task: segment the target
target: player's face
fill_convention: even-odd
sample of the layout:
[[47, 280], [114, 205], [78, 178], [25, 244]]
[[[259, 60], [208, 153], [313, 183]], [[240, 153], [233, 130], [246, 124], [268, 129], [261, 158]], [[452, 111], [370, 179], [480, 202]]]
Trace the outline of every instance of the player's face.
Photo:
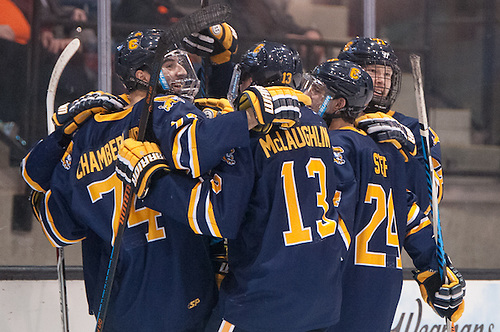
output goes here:
[[318, 112], [320, 107], [323, 102], [325, 98], [325, 94], [323, 89], [319, 86], [315, 84], [312, 84], [309, 89], [306, 90], [305, 93], [307, 95], [311, 98], [312, 103], [311, 104], [311, 109], [316, 112]]
[[182, 86], [181, 80], [187, 77], [187, 72], [183, 65], [182, 65], [178, 56], [169, 56], [165, 61], [162, 66], [162, 71], [168, 83], [174, 91], [174, 92], [180, 94]]
[[374, 95], [377, 96], [385, 97], [389, 94], [392, 82], [392, 77], [393, 71], [391, 66], [378, 65], [366, 65], [364, 68], [367, 73], [371, 76], [373, 82], [374, 88]]
[[[328, 101], [334, 98], [328, 92], [328, 88], [318, 80], [309, 78], [308, 82], [305, 85], [304, 89], [304, 93], [311, 98], [311, 104], [310, 108], [315, 112], [321, 115], [325, 113], [332, 113], [333, 111], [332, 105]], [[320, 110], [323, 104], [325, 102], [324, 109]]]

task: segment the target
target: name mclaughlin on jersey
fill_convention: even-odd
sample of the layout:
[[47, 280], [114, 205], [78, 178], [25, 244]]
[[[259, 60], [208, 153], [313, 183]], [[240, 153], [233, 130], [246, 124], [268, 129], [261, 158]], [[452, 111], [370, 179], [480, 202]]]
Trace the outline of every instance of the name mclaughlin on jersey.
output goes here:
[[111, 166], [117, 158], [118, 150], [120, 146], [123, 142], [123, 136], [119, 136], [109, 141], [104, 145], [98, 149], [94, 151], [89, 151], [82, 154], [80, 158], [76, 172], [76, 178], [79, 180], [90, 173], [98, 171], [102, 171], [106, 167]]
[[320, 147], [331, 148], [329, 135], [326, 127], [316, 126], [300, 126], [298, 127], [294, 127], [287, 130], [277, 130], [268, 134], [264, 138], [260, 138], [259, 142], [267, 158], [279, 152], [302, 148], [306, 146], [311, 147]]

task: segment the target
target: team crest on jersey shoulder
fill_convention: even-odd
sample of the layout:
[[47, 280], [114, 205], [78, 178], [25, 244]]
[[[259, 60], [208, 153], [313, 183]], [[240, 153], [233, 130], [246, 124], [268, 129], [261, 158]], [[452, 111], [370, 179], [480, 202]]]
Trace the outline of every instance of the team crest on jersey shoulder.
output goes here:
[[172, 107], [176, 104], [180, 102], [185, 104], [185, 100], [175, 95], [170, 95], [166, 96], [155, 97], [155, 102], [162, 104], [158, 106], [158, 109], [163, 110], [168, 113]]
[[345, 164], [345, 159], [343, 155], [344, 151], [344, 150], [342, 147], [338, 146], [332, 146], [332, 148], [334, 155], [334, 162], [339, 165], [341, 165]]
[[65, 152], [64, 155], [61, 160], [61, 164], [62, 164], [65, 170], [69, 170], [71, 167], [71, 162], [73, 159], [69, 153]]
[[61, 159], [61, 163], [64, 169], [68, 170], [71, 168], [72, 160], [72, 154], [71, 156], [73, 146], [73, 142], [71, 142], [65, 152], [62, 158]]

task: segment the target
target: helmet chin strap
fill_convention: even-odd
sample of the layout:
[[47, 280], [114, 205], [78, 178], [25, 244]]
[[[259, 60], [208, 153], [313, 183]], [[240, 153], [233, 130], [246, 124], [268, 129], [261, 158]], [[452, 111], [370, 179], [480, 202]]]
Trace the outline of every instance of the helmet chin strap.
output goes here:
[[332, 98], [330, 95], [327, 95], [324, 99], [318, 111], [318, 114], [323, 117], [327, 109], [328, 105]]
[[169, 91], [170, 89], [170, 87], [167, 81], [165, 75], [164, 77], [163, 71], [160, 71], [159, 79], [159, 83], [161, 87], [164, 91]]

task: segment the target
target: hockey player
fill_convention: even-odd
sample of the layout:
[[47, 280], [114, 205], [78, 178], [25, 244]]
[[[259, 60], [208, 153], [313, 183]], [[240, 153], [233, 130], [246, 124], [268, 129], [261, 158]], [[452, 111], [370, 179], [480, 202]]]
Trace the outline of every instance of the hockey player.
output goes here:
[[[271, 124], [257, 126], [251, 133], [250, 142], [251, 158], [244, 167], [252, 180], [249, 204], [234, 197], [232, 204], [226, 204], [225, 209], [238, 209], [244, 204], [244, 217], [240, 219], [212, 218], [209, 224], [199, 222], [200, 212], [217, 214], [219, 207], [211, 204], [216, 195], [224, 194], [225, 179], [220, 176], [208, 193], [197, 194], [191, 210], [190, 226], [196, 233], [211, 234], [216, 230], [220, 232], [220, 236], [228, 238], [229, 272], [222, 282], [218, 304], [205, 331], [322, 331], [337, 322], [340, 308], [340, 284], [341, 262], [348, 245], [348, 236], [345, 232], [346, 228], [333, 206], [334, 190], [328, 190], [336, 187], [333, 156], [323, 120], [306, 107], [311, 100], [295, 88], [302, 73], [302, 66], [297, 52], [282, 44], [263, 41], [244, 54], [241, 65], [251, 76], [252, 85], [239, 96], [236, 103], [240, 111], [256, 111], [257, 117], [266, 117], [273, 108], [276, 116]], [[155, 182], [145, 201], [152, 195], [160, 196], [159, 191], [167, 176]], [[128, 160], [137, 160], [134, 153], [127, 151], [125, 144], [119, 155], [129, 156]], [[291, 117], [296, 110], [300, 110], [300, 119]], [[242, 161], [234, 157], [233, 163], [238, 164]]]
[[[271, 128], [269, 132], [253, 133], [250, 146], [253, 151], [255, 182], [249, 204], [237, 237], [229, 240], [229, 274], [223, 281], [219, 303], [208, 327], [209, 332], [234, 326], [236, 331], [298, 331], [321, 330], [336, 323], [339, 306], [341, 259], [347, 247], [341, 236], [343, 224], [333, 206], [333, 193], [326, 188], [334, 188], [333, 160], [326, 133], [321, 121], [308, 107], [301, 106], [301, 121], [287, 130]], [[297, 95], [306, 105], [310, 104], [297, 89], [302, 75], [302, 66], [298, 53], [282, 44], [264, 41], [255, 45], [244, 54], [241, 63], [243, 80], [248, 73], [252, 84], [239, 98], [237, 102], [239, 109], [245, 109], [258, 89], [256, 85], [282, 87], [284, 94]]]
[[[423, 214], [415, 203], [415, 197], [407, 188], [407, 173], [404, 155], [413, 149], [395, 149], [390, 143], [400, 147], [409, 143], [401, 143], [406, 132], [394, 119], [392, 137], [401, 137], [399, 141], [377, 144], [364, 132], [354, 127], [355, 120], [370, 102], [373, 92], [373, 85], [370, 76], [359, 66], [349, 61], [333, 59], [316, 67], [306, 79], [304, 87], [307, 94], [311, 96], [313, 107], [327, 122], [337, 165], [344, 166], [340, 175], [344, 187], [340, 187], [339, 198], [339, 212], [346, 222], [354, 220], [354, 228], [351, 232], [353, 243], [346, 263], [342, 287], [342, 308], [340, 322], [328, 331], [390, 331], [402, 287], [402, 269], [401, 252], [404, 247], [419, 270], [426, 271], [426, 276], [422, 286], [427, 292], [424, 299], [442, 316], [458, 319], [463, 311], [462, 289], [465, 285], [460, 274], [450, 264], [447, 270], [449, 278], [454, 281], [449, 285], [443, 285], [439, 280], [435, 280], [437, 268], [436, 248], [429, 219]], [[444, 296], [441, 292], [454, 293], [454, 298]], [[353, 186], [344, 185], [355, 178]], [[427, 279], [432, 277], [432, 285]]]
[[[398, 65], [398, 59], [394, 51], [388, 42], [379, 38], [357, 37], [347, 43], [338, 55], [338, 59], [351, 61], [361, 66], [372, 78], [374, 86], [374, 96], [364, 112], [369, 113], [382, 112], [392, 117], [411, 130], [414, 136], [417, 147], [417, 158], [411, 158], [407, 164], [408, 172], [414, 180], [410, 184], [409, 188], [417, 195], [418, 203], [426, 212], [430, 212], [430, 205], [425, 168], [425, 163], [418, 119], [390, 110], [396, 100], [400, 90], [401, 80], [401, 71]], [[430, 133], [431, 154], [437, 179], [439, 179], [438, 188], [438, 202], [442, 197], [443, 176], [441, 162], [441, 152], [439, 138], [431, 128]], [[375, 119], [380, 116], [374, 115]]]
[[[132, 135], [137, 129], [141, 111], [160, 30], [133, 31], [117, 48], [116, 72], [130, 92], [120, 98], [100, 92], [87, 94], [78, 100], [61, 107], [54, 117], [57, 130], [35, 146], [22, 162], [23, 179], [38, 193], [34, 195], [34, 206], [45, 233], [52, 245], [57, 247], [81, 242], [85, 282], [90, 314], [97, 315], [122, 201], [123, 191], [122, 183], [116, 176], [114, 164], [118, 150], [124, 139], [123, 134]], [[211, 263], [208, 256], [207, 239], [193, 234], [190, 229], [137, 200], [132, 208], [123, 237], [122, 247], [105, 327], [105, 331], [201, 331], [217, 297]], [[172, 46], [164, 59], [159, 88], [165, 94], [155, 99], [153, 119], [153, 133], [166, 151], [171, 165], [183, 169], [187, 180], [197, 182], [192, 179], [217, 164], [233, 147], [249, 145], [248, 120], [245, 112], [234, 112], [210, 120], [190, 102], [197, 91], [197, 81], [186, 53]], [[110, 113], [102, 112], [104, 107]]]

